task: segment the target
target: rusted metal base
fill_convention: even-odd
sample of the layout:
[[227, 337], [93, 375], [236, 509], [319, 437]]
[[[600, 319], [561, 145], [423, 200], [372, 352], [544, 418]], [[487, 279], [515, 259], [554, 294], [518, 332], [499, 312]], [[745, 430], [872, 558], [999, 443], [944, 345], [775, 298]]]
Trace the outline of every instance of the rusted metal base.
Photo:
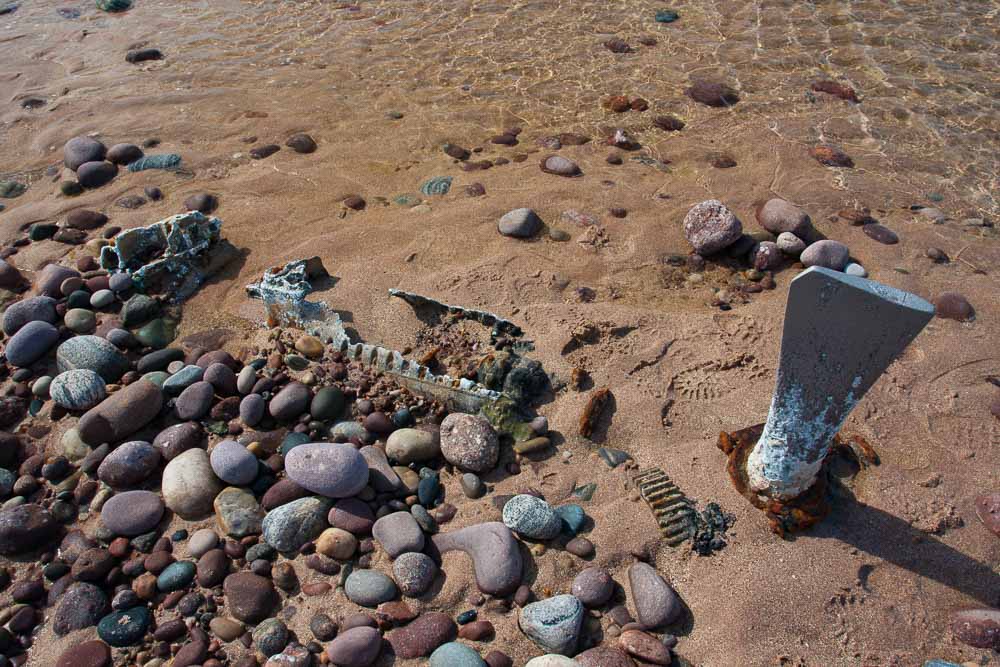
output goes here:
[[836, 456], [844, 456], [855, 461], [863, 469], [879, 463], [878, 456], [872, 447], [859, 436], [846, 436], [841, 433], [835, 437], [834, 444], [826, 458], [815, 483], [802, 494], [792, 500], [777, 500], [751, 489], [746, 475], [746, 462], [764, 428], [764, 424], [758, 424], [732, 433], [720, 432], [718, 446], [728, 457], [727, 471], [734, 486], [751, 504], [765, 512], [773, 532], [783, 537], [788, 533], [804, 530], [822, 520], [831, 511], [828, 498], [831, 459]]

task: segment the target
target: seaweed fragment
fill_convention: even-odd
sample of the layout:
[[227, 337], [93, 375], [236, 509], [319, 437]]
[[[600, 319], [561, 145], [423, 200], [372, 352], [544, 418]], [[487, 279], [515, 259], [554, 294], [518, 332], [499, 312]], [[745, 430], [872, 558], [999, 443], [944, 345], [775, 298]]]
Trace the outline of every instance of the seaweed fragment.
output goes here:
[[451, 176], [442, 176], [432, 178], [425, 182], [420, 189], [421, 193], [428, 196], [433, 195], [445, 195], [449, 192], [453, 179]]
[[178, 154], [160, 154], [156, 155], [148, 155], [130, 163], [127, 170], [134, 173], [152, 169], [163, 169], [165, 170], [177, 168], [181, 162], [181, 156]]

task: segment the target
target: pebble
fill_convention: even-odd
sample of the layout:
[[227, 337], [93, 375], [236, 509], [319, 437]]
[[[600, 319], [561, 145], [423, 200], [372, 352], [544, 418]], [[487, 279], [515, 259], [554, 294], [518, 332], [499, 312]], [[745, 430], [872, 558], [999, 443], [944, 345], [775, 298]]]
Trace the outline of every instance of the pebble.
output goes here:
[[154, 439], [152, 443], [166, 460], [170, 461], [187, 450], [201, 447], [205, 437], [204, 431], [199, 423], [193, 422], [186, 422], [168, 427], [159, 433]]
[[973, 307], [963, 295], [956, 292], [943, 292], [934, 300], [935, 314], [938, 318], [950, 319], [961, 322], [969, 321], [975, 318], [975, 311]]
[[430, 656], [429, 667], [486, 667], [486, 663], [482, 659], [476, 651], [469, 647], [456, 642], [452, 642], [441, 645]]
[[854, 167], [853, 159], [842, 150], [837, 147], [829, 145], [819, 145], [809, 149], [809, 154], [821, 164], [825, 166], [833, 167], [850, 168]]
[[801, 254], [800, 260], [805, 267], [819, 266], [838, 271], [843, 271], [849, 261], [849, 250], [847, 246], [834, 240], [820, 240], [809, 245]]
[[474, 499], [482, 497], [486, 491], [486, 486], [477, 474], [471, 473], [464, 473], [460, 479], [460, 484], [464, 494], [469, 498]]
[[138, 381], [126, 386], [86, 412], [81, 418], [77, 426], [81, 439], [88, 444], [95, 446], [105, 442], [121, 441], [144, 426], [159, 414], [163, 401], [162, 392], [154, 383], [143, 381]]
[[9, 305], [3, 313], [2, 327], [4, 332], [10, 337], [29, 322], [38, 321], [55, 324], [59, 318], [56, 309], [56, 300], [47, 296], [37, 296], [27, 298]]
[[92, 640], [72, 645], [63, 652], [56, 663], [56, 667], [111, 667], [111, 651], [107, 644], [98, 640]]
[[344, 410], [346, 402], [343, 392], [339, 387], [323, 387], [316, 393], [311, 402], [309, 408], [310, 414], [314, 419], [322, 421], [330, 421], [340, 417]]
[[422, 551], [424, 546], [424, 534], [411, 513], [404, 511], [399, 511], [387, 515], [377, 520], [372, 529], [372, 534], [389, 556], [393, 559], [404, 553]]
[[84, 334], [92, 332], [96, 326], [96, 317], [93, 312], [87, 309], [79, 308], [72, 308], [66, 312], [64, 319], [64, 323], [67, 329], [78, 334]]
[[369, 470], [369, 483], [377, 493], [395, 493], [401, 489], [402, 484], [398, 476], [389, 464], [384, 451], [380, 448], [373, 446], [366, 446], [361, 449], [360, 453], [367, 463]]
[[353, 571], [347, 578], [344, 585], [345, 594], [353, 602], [361, 606], [373, 608], [396, 597], [397, 589], [392, 579], [380, 572], [373, 570], [359, 569]]
[[535, 496], [526, 494], [521, 494], [513, 497], [504, 505], [502, 513], [503, 523], [520, 536], [530, 539], [541, 540], [551, 539], [557, 536], [562, 528], [562, 522], [558, 515], [554, 512], [547, 502]]
[[328, 503], [321, 499], [313, 497], [306, 497], [287, 503], [268, 512], [263, 521], [263, 537], [265, 542], [281, 552], [289, 553], [298, 551], [307, 543], [319, 536], [326, 526], [326, 518], [329, 508]]
[[63, 149], [64, 157], [64, 165], [69, 169], [75, 171], [82, 165], [88, 162], [100, 161], [104, 159], [106, 152], [106, 147], [100, 142], [89, 137], [81, 136], [73, 138], [66, 142]]
[[44, 267], [40, 273], [36, 275], [35, 283], [36, 289], [40, 295], [51, 297], [58, 298], [63, 296], [60, 289], [61, 284], [68, 278], [73, 277], [79, 277], [80, 273], [72, 269], [55, 264], [49, 264]]
[[[203, 380], [204, 371], [201, 367], [194, 365], [186, 365], [172, 374], [163, 384], [162, 388], [165, 393], [169, 395], [178, 395], [194, 384]], [[161, 352], [167, 352], [170, 349], [165, 350], [160, 350], [151, 354], [157, 354]]]
[[204, 588], [213, 588], [222, 584], [229, 574], [230, 564], [229, 558], [223, 549], [212, 548], [199, 556], [196, 568], [197, 583]]
[[495, 636], [495, 629], [493, 625], [490, 621], [482, 620], [473, 620], [460, 628], [459, 635], [460, 638], [467, 639], [474, 641], [488, 641]]
[[693, 100], [712, 107], [723, 107], [735, 105], [739, 100], [739, 96], [736, 90], [724, 83], [702, 79], [692, 80], [692, 85], [684, 91]]
[[96, 291], [91, 297], [90, 305], [94, 308], [99, 310], [108, 307], [114, 302], [115, 296], [114, 292], [109, 289], [104, 289]]
[[619, 644], [631, 656], [655, 665], [670, 665], [672, 661], [671, 650], [656, 638], [640, 630], [624, 630], [619, 638]]
[[237, 572], [226, 577], [223, 586], [228, 610], [237, 619], [246, 623], [259, 623], [270, 616], [280, 602], [279, 596], [270, 580], [249, 572]]
[[330, 498], [350, 497], [356, 495], [368, 484], [368, 464], [362, 455], [352, 445], [327, 443], [308, 443], [295, 447], [285, 458], [285, 469], [288, 477], [304, 488]]
[[430, 656], [441, 645], [454, 640], [457, 634], [457, 628], [455, 622], [445, 613], [430, 611], [422, 614], [415, 620], [404, 627], [393, 630], [386, 635], [385, 639], [392, 647], [397, 658], [410, 659]]
[[957, 639], [973, 647], [1000, 651], [1000, 610], [992, 609], [968, 609], [955, 612], [952, 616], [951, 629]]
[[7, 360], [10, 364], [20, 367], [28, 367], [46, 355], [50, 348], [58, 342], [59, 332], [53, 325], [43, 321], [36, 320], [26, 324], [17, 331], [8, 341], [5, 349]]
[[[547, 654], [549, 655], [538, 656], [525, 663], [525, 667], [578, 667], [578, 663], [566, 656], [554, 654]], [[610, 665], [606, 665], [602, 663], [599, 667], [613, 667]], [[627, 666], [632, 667], [632, 665]]]
[[763, 271], [773, 269], [779, 266], [784, 258], [780, 249], [777, 244], [769, 241], [762, 241], [755, 246], [750, 255], [754, 268], [759, 271]]
[[77, 179], [81, 186], [88, 189], [92, 189], [99, 188], [111, 182], [117, 176], [118, 168], [114, 163], [103, 161], [93, 161], [82, 164], [77, 170]]
[[813, 227], [810, 217], [804, 211], [787, 201], [779, 198], [772, 198], [763, 204], [757, 211], [757, 220], [765, 230], [775, 235], [779, 235], [783, 233], [790, 233], [800, 239], [806, 239], [810, 237], [813, 231]]
[[527, 605], [521, 609], [519, 617], [519, 627], [526, 636], [547, 651], [563, 655], [575, 654], [584, 618], [584, 607], [575, 596], [565, 594], [555, 596]]
[[349, 532], [339, 528], [331, 527], [322, 532], [316, 541], [316, 551], [321, 554], [339, 560], [348, 560], [353, 556], [357, 549], [358, 545], [358, 540]]
[[236, 486], [249, 485], [257, 476], [259, 464], [256, 457], [242, 445], [232, 440], [224, 440], [215, 445], [210, 454], [210, 464], [217, 477], [229, 484]]
[[[111, 162], [120, 165], [126, 165], [143, 157], [143, 152], [141, 148], [132, 144], [123, 143], [112, 146], [107, 152], [106, 159]], [[163, 56], [158, 49], [143, 49], [130, 51], [125, 58], [130, 62], [139, 62], [143, 60], [158, 59]], [[129, 60], [129, 55], [134, 58]]]
[[793, 257], [798, 257], [806, 248], [807, 243], [791, 232], [782, 232], [778, 234], [776, 243], [779, 249], [784, 253]]
[[62, 636], [74, 631], [97, 625], [104, 616], [110, 609], [107, 597], [103, 591], [94, 584], [82, 582], [77, 582], [69, 585], [59, 598], [53, 616], [52, 627], [57, 636]]
[[388, 457], [402, 465], [429, 461], [440, 455], [441, 448], [439, 435], [423, 429], [411, 428], [400, 428], [389, 435], [386, 442], [385, 452]]
[[569, 177], [577, 176], [581, 174], [581, 170], [577, 164], [571, 160], [562, 156], [554, 155], [542, 159], [541, 168], [545, 173]]
[[893, 245], [899, 243], [899, 238], [896, 233], [880, 224], [876, 223], [869, 223], [862, 226], [862, 231], [870, 238], [880, 243], [888, 245]]
[[844, 269], [845, 274], [857, 277], [865, 278], [868, 274], [864, 267], [859, 264], [854, 262], [850, 262]]
[[438, 568], [432, 559], [424, 553], [414, 552], [407, 552], [397, 557], [393, 564], [393, 576], [402, 594], [409, 597], [418, 597], [426, 592], [434, 581]]
[[149, 443], [142, 441], [131, 441], [120, 445], [104, 458], [97, 470], [99, 479], [114, 489], [130, 488], [138, 485], [147, 479], [156, 469], [160, 463], [161, 457], [158, 450]]
[[317, 149], [317, 145], [314, 139], [309, 135], [305, 133], [296, 133], [287, 139], [286, 146], [301, 154], [308, 154], [312, 153]]
[[180, 590], [188, 586], [194, 579], [196, 571], [195, 563], [190, 561], [179, 561], [169, 565], [161, 572], [157, 578], [157, 587], [160, 592], [170, 592]]
[[101, 619], [97, 626], [98, 636], [108, 644], [114, 647], [124, 647], [138, 645], [141, 641], [151, 623], [152, 616], [148, 608], [139, 606], [125, 611], [113, 612]]
[[517, 541], [508, 527], [499, 522], [487, 522], [432, 536], [433, 545], [442, 554], [455, 550], [461, 550], [472, 558], [476, 582], [481, 592], [499, 597], [508, 595], [514, 592], [520, 584], [522, 575], [522, 560]]
[[175, 401], [175, 410], [178, 418], [184, 421], [198, 420], [207, 415], [210, 411], [214, 395], [214, 387], [209, 383], [203, 380], [194, 383], [183, 390]]
[[368, 504], [355, 498], [346, 498], [338, 501], [330, 511], [328, 517], [328, 521], [331, 526], [342, 529], [356, 535], [364, 535], [371, 532], [375, 519], [374, 515]]
[[241, 623], [232, 619], [224, 617], [214, 617], [209, 623], [210, 630], [220, 639], [225, 642], [230, 642], [239, 638], [245, 632], [245, 626]]
[[68, 410], [81, 411], [88, 410], [103, 401], [107, 397], [105, 380], [94, 371], [87, 369], [77, 369], [60, 373], [52, 381], [49, 387], [49, 395], [56, 404]]
[[327, 656], [331, 662], [339, 667], [368, 667], [376, 661], [381, 651], [382, 645], [382, 637], [376, 629], [370, 627], [362, 626], [348, 629], [342, 632], [327, 646], [326, 651]]
[[499, 455], [499, 440], [497, 434], [486, 418], [481, 416], [461, 413], [451, 413], [442, 421], [440, 429], [441, 452], [446, 460], [465, 471], [476, 472], [484, 472], [490, 470], [496, 465]]
[[732, 211], [718, 200], [708, 200], [697, 204], [689, 210], [684, 219], [684, 230], [686, 238], [696, 253], [704, 256], [716, 253], [736, 242], [742, 236], [742, 224]]
[[270, 415], [280, 421], [291, 421], [307, 410], [312, 397], [309, 388], [304, 384], [297, 382], [291, 382], [279, 391], [271, 400], [268, 407]]
[[532, 209], [528, 208], [519, 208], [508, 212], [501, 217], [498, 223], [498, 229], [499, 233], [505, 236], [520, 238], [528, 238], [533, 236], [542, 228], [542, 221]]
[[674, 590], [649, 563], [637, 562], [630, 566], [628, 573], [631, 596], [636, 612], [636, 619], [647, 630], [672, 623], [680, 616], [682, 609], [681, 601]]
[[163, 471], [161, 483], [161, 490], [166, 506], [182, 518], [192, 520], [203, 518], [213, 511], [213, 501], [224, 486], [214, 473], [211, 467], [208, 455], [204, 450], [195, 448], [184, 451], [168, 462]]
[[267, 405], [265, 400], [258, 394], [249, 394], [242, 399], [239, 406], [239, 415], [241, 420], [246, 426], [251, 427], [256, 426], [263, 418], [265, 414]]
[[228, 487], [219, 493], [213, 501], [213, 505], [217, 521], [221, 529], [229, 536], [239, 538], [259, 534], [262, 530], [262, 523], [264, 515], [253, 493], [243, 488], [235, 487]]
[[218, 395], [225, 397], [236, 395], [238, 392], [236, 384], [236, 376], [232, 369], [225, 364], [216, 362], [209, 365], [204, 369], [203, 379], [212, 385]]
[[188, 196], [184, 201], [185, 208], [189, 211], [198, 211], [204, 214], [210, 214], [218, 207], [219, 203], [218, 198], [214, 195], [207, 193], [198, 193]]
[[187, 551], [188, 555], [194, 558], [199, 558], [209, 551], [215, 549], [219, 543], [219, 538], [216, 532], [209, 528], [203, 528], [196, 531], [188, 538], [187, 545]]
[[614, 592], [614, 582], [610, 575], [605, 569], [598, 567], [591, 567], [583, 570], [574, 578], [571, 588], [571, 593], [575, 596], [587, 607], [600, 607], [607, 603], [611, 598]]
[[259, 652], [265, 656], [272, 656], [281, 652], [288, 643], [289, 635], [288, 629], [284, 622], [276, 618], [271, 618], [263, 621], [252, 630], [252, 642]]

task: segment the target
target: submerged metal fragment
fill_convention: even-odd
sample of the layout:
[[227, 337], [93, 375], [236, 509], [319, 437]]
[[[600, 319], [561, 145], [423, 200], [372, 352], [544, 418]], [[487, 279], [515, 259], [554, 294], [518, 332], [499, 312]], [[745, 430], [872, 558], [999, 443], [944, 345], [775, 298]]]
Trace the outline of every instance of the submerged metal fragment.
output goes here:
[[722, 511], [717, 503], [708, 503], [703, 511], [699, 513], [693, 501], [683, 494], [673, 481], [659, 468], [652, 468], [639, 472], [633, 480], [642, 498], [649, 506], [657, 522], [660, 531], [670, 546], [675, 547], [689, 540], [693, 550], [700, 555], [707, 555], [726, 546], [724, 534], [734, 521], [734, 517]]
[[405, 301], [415, 309], [426, 307], [442, 310], [452, 314], [457, 314], [467, 319], [473, 320], [491, 328], [494, 337], [501, 336], [520, 337], [524, 334], [522, 329], [514, 323], [489, 312], [475, 309], [470, 309], [445, 303], [425, 296], [397, 289], [390, 289], [389, 294]]
[[208, 217], [196, 210], [172, 216], [149, 226], [123, 231], [114, 237], [109, 245], [101, 249], [100, 266], [112, 273], [123, 272], [128, 274], [139, 292], [161, 294], [171, 301], [178, 302], [188, 298], [210, 276], [232, 258], [232, 247], [227, 244], [220, 249], [222, 221], [215, 217]]

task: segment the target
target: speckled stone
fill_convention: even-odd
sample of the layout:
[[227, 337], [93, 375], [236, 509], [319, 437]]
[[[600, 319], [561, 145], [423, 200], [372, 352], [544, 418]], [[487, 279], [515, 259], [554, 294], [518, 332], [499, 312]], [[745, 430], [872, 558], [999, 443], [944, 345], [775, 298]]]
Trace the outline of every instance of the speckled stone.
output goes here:
[[583, 570], [574, 578], [571, 589], [571, 593], [576, 596], [586, 607], [600, 607], [609, 601], [614, 591], [614, 582], [608, 572], [602, 568], [592, 567]]
[[329, 504], [320, 498], [308, 497], [292, 501], [268, 512], [263, 521], [263, 538], [269, 545], [282, 552], [296, 552], [306, 543], [317, 538], [326, 526], [326, 515], [329, 509]]
[[380, 572], [373, 570], [362, 570], [354, 570], [348, 577], [344, 586], [345, 593], [352, 602], [361, 606], [373, 608], [396, 597], [397, 589], [393, 580]]
[[484, 472], [493, 468], [496, 464], [499, 454], [499, 440], [497, 434], [486, 418], [481, 416], [461, 413], [451, 413], [442, 421], [440, 432], [441, 452], [447, 461], [466, 471], [475, 472]]
[[106, 340], [97, 336], [77, 336], [67, 340], [60, 345], [57, 351], [57, 364], [60, 372], [76, 369], [88, 369], [97, 373], [107, 382], [116, 382], [129, 367], [128, 359], [112, 344]]
[[351, 497], [359, 493], [368, 484], [369, 470], [368, 465], [363, 456], [352, 445], [327, 443], [308, 443], [296, 447], [286, 456], [285, 463], [286, 474], [299, 485], [315, 493], [331, 498]]
[[88, 410], [98, 404], [107, 397], [105, 380], [94, 371], [87, 369], [76, 369], [61, 373], [54, 378], [49, 387], [49, 395], [56, 404], [66, 409], [79, 411]]
[[716, 253], [736, 242], [742, 234], [742, 224], [732, 211], [718, 200], [708, 200], [697, 204], [689, 210], [684, 220], [684, 230], [686, 238], [696, 253], [706, 256]]
[[504, 524], [519, 535], [530, 539], [543, 540], [552, 539], [560, 533], [562, 526], [561, 520], [544, 500], [528, 494], [521, 494], [513, 497], [503, 507], [502, 515]]
[[122, 444], [116, 448], [103, 460], [98, 468], [98, 476], [103, 482], [116, 489], [130, 488], [138, 485], [147, 479], [155, 470], [161, 461], [161, 457], [158, 450], [149, 443], [142, 441], [131, 441]]
[[463, 644], [456, 642], [449, 642], [436, 649], [430, 656], [429, 667], [486, 667], [486, 664], [475, 650]]
[[524, 634], [541, 647], [552, 653], [571, 656], [575, 651], [584, 618], [584, 607], [574, 595], [558, 595], [525, 606], [521, 610], [519, 617], [519, 626]]
[[408, 552], [398, 556], [393, 564], [393, 575], [398, 586], [403, 595], [410, 597], [418, 597], [427, 591], [433, 582], [438, 570], [433, 560], [424, 553]]

